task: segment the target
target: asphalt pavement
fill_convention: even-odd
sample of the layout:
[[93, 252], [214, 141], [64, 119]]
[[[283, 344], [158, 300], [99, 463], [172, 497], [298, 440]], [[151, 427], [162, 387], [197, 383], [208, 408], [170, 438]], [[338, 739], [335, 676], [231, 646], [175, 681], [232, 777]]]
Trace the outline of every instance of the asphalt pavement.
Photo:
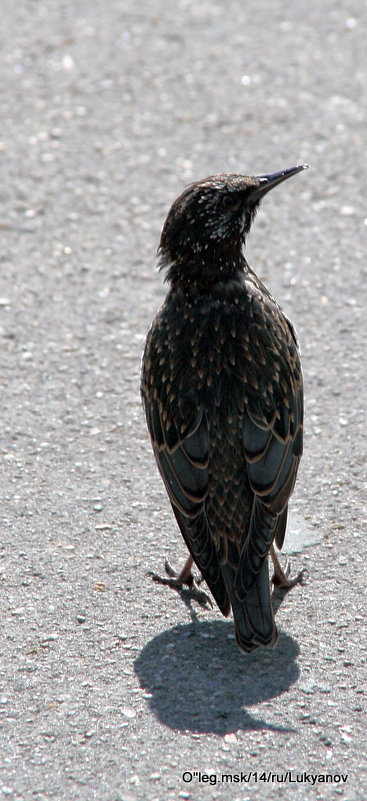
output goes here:
[[[301, 2], [156, 0], [2, 2], [1, 14], [0, 151], [1, 524], [0, 547], [1, 644], [0, 649], [0, 796], [11, 800], [156, 801], [251, 801], [255, 799], [365, 799], [366, 795], [366, 456], [366, 338], [367, 334], [366, 203], [366, 17], [361, 0], [332, 0]], [[293, 321], [301, 343], [306, 393], [305, 451], [293, 500], [286, 548], [294, 569], [308, 568], [308, 583], [289, 593], [278, 613], [279, 641], [276, 649], [246, 656], [235, 647], [232, 621], [153, 582], [146, 572], [161, 570], [166, 556], [177, 566], [185, 559], [185, 549], [153, 459], [139, 396], [140, 360], [146, 333], [166, 291], [156, 267], [156, 248], [168, 208], [185, 184], [219, 171], [259, 174], [292, 166], [302, 160], [312, 166], [265, 198], [247, 246], [247, 258]]]

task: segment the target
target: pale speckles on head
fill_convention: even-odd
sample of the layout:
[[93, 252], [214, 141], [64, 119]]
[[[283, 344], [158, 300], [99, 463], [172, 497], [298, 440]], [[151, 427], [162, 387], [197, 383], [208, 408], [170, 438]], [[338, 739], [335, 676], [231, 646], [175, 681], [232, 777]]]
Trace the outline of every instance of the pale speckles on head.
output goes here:
[[259, 179], [245, 176], [228, 174], [220, 174], [191, 185], [179, 196], [170, 209], [163, 229], [159, 247], [161, 267], [169, 268], [174, 263], [175, 267], [174, 272], [177, 277], [181, 265], [200, 265], [205, 268], [210, 260], [211, 265], [216, 259], [218, 271], [224, 271], [228, 262], [223, 256], [223, 250], [228, 250], [233, 260], [233, 254], [239, 255], [259, 202], [251, 200], [251, 194], [259, 184]]
[[194, 183], [187, 187], [172, 205], [164, 225], [159, 245], [160, 267], [167, 270], [166, 280], [173, 286], [191, 290], [194, 294], [214, 285], [219, 281], [229, 281], [245, 271], [246, 264], [242, 251], [242, 247], [261, 200], [268, 191], [289, 177], [303, 170], [307, 165], [300, 164], [295, 167], [271, 174], [252, 177], [227, 173], [220, 173]]

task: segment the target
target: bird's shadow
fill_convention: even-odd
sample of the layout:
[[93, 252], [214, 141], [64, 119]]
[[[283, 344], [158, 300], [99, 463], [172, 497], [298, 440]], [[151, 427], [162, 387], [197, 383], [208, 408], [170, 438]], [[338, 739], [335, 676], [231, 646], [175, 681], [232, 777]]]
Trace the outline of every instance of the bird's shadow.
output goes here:
[[298, 643], [288, 635], [280, 631], [278, 644], [272, 652], [261, 649], [253, 654], [245, 654], [238, 649], [233, 634], [233, 623], [224, 621], [205, 621], [193, 620], [191, 624], [175, 626], [154, 637], [143, 649], [135, 661], [134, 667], [141, 686], [149, 696], [149, 703], [153, 712], [163, 724], [174, 730], [223, 735], [242, 729], [267, 730], [286, 732], [295, 730], [286, 726], [268, 723], [261, 717], [252, 716], [247, 708], [277, 697], [289, 689], [299, 676], [299, 669], [295, 660], [299, 653]]

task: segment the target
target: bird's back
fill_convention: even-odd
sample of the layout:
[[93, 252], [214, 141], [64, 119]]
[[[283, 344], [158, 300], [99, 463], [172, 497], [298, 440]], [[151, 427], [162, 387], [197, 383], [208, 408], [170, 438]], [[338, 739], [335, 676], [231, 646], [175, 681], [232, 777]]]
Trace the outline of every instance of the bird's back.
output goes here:
[[[184, 441], [194, 425], [198, 410], [202, 408], [208, 433], [207, 485], [203, 504], [208, 535], [214, 546], [214, 554], [235, 615], [237, 635], [241, 645], [248, 650], [252, 650], [254, 637], [252, 626], [258, 617], [258, 630], [263, 632], [263, 644], [271, 644], [276, 635], [271, 607], [266, 553], [261, 566], [246, 564], [247, 578], [253, 571], [252, 582], [246, 602], [239, 600], [235, 588], [241, 558], [249, 531], [254, 508], [254, 495], [244, 451], [243, 433], [244, 419], [249, 412], [257, 416], [267, 426], [274, 416], [274, 397], [284, 398], [286, 385], [298, 364], [297, 348], [292, 329], [281, 311], [254, 274], [248, 272], [247, 276], [225, 285], [216, 284], [209, 293], [188, 294], [181, 290], [170, 292], [150, 331], [145, 352], [142, 387], [146, 406], [156, 406], [166, 429], [165, 444], [155, 443], [155, 454], [162, 473], [162, 449], [174, 452], [179, 441]], [[176, 498], [165, 481], [177, 517]], [[196, 562], [201, 570], [200, 556], [191, 549]], [[181, 511], [178, 521], [182, 531], [185, 526]], [[185, 538], [190, 548], [190, 534], [186, 525]], [[252, 605], [250, 622], [245, 610]]]
[[248, 265], [242, 249], [262, 198], [275, 186], [306, 168], [304, 164], [279, 172], [255, 177], [221, 173], [188, 186], [172, 205], [164, 224], [159, 245], [160, 267], [165, 270], [171, 290], [148, 335], [143, 363], [142, 394], [155, 456], [183, 537], [222, 612], [226, 615], [232, 605], [238, 643], [246, 650], [276, 642], [276, 631], [271, 607], [267, 558], [274, 539], [281, 546], [285, 530], [288, 500], [293, 489], [302, 450], [303, 410], [302, 377], [295, 333], [283, 313]]

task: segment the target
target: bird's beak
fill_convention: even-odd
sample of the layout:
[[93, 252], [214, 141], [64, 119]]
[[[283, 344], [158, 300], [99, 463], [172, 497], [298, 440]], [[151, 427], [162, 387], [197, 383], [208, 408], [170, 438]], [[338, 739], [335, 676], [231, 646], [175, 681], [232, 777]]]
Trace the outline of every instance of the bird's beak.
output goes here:
[[281, 171], [266, 175], [257, 176], [256, 179], [258, 183], [251, 192], [250, 197], [250, 201], [254, 203], [258, 202], [266, 193], [288, 178], [309, 167], [309, 164], [301, 164]]

